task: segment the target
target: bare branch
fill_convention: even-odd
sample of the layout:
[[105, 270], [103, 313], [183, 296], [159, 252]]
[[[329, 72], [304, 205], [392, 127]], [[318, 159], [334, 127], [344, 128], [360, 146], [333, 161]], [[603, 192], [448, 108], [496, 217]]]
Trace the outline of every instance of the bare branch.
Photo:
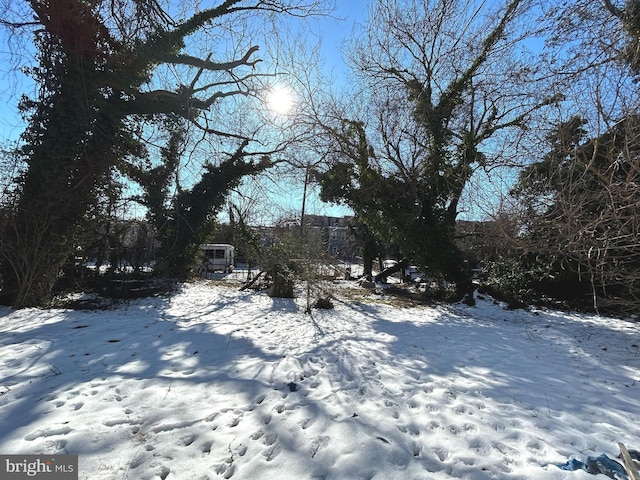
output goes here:
[[167, 63], [187, 65], [210, 71], [219, 71], [232, 70], [241, 66], [247, 66], [255, 68], [256, 64], [262, 61], [261, 58], [250, 62], [249, 59], [255, 52], [259, 50], [259, 46], [252, 46], [241, 59], [235, 60], [229, 62], [219, 63], [210, 61], [210, 54], [206, 59], [185, 55], [164, 56], [160, 59]]
[[30, 27], [41, 26], [41, 23], [36, 21], [28, 22], [12, 22], [2, 19], [0, 19], [0, 26], [1, 26], [13, 29], [18, 29], [26, 27]]

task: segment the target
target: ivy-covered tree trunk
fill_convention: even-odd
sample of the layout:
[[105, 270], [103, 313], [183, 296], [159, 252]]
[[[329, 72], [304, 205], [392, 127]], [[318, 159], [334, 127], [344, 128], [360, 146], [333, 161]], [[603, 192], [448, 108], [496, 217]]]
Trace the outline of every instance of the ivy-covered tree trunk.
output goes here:
[[[180, 279], [184, 279], [190, 276], [199, 251], [198, 247], [210, 237], [215, 217], [223, 206], [228, 192], [240, 183], [244, 176], [257, 174], [272, 165], [268, 157], [262, 157], [257, 163], [246, 158], [248, 154], [244, 150], [249, 142], [245, 141], [238, 148], [235, 153], [217, 166], [207, 165], [206, 170], [199, 181], [192, 188], [180, 190], [173, 200], [167, 198], [168, 192], [165, 187], [171, 171], [163, 167], [148, 173], [139, 170], [133, 174], [145, 190], [144, 202], [150, 209], [150, 218], [157, 230], [160, 247], [157, 253], [156, 274]], [[171, 157], [176, 149], [169, 148], [165, 153], [165, 165], [178, 165], [177, 159]], [[178, 141], [177, 135], [172, 142]]]
[[73, 253], [78, 227], [89, 205], [93, 204], [96, 188], [109, 180], [110, 169], [117, 151], [114, 144], [121, 127], [120, 114], [102, 109], [103, 98], [96, 80], [95, 65], [97, 60], [95, 55], [69, 48], [64, 43], [56, 48], [42, 40], [42, 69], [39, 74], [43, 92], [40, 101], [23, 107], [34, 107], [29, 129], [24, 134], [25, 144], [21, 152], [29, 166], [21, 179], [19, 198], [12, 212], [12, 217], [2, 232], [4, 289], [3, 300], [17, 307], [39, 305], [47, 301], [63, 264]]
[[[12, 281], [5, 282], [5, 300], [17, 307], [40, 305], [48, 299], [62, 266], [69, 258], [78, 242], [77, 233], [87, 207], [92, 202], [96, 182], [108, 178], [110, 163], [101, 155], [90, 154], [81, 162], [74, 162], [66, 155], [51, 147], [49, 155], [41, 154], [45, 161], [68, 165], [65, 170], [51, 171], [46, 168], [30, 168], [19, 203], [16, 209], [10, 230], [2, 233], [9, 236], [3, 239], [5, 262], [3, 262], [5, 279], [13, 277]], [[89, 141], [86, 150], [94, 148], [101, 151], [106, 145], [111, 146], [109, 141]], [[56, 143], [59, 149], [65, 140], [61, 135]]]

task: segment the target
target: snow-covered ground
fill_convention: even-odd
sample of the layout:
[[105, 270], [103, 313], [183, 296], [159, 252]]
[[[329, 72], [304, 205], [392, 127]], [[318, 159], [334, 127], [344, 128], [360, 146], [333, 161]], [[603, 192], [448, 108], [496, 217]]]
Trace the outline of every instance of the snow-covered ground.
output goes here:
[[373, 296], [335, 300], [335, 309], [304, 314], [303, 300], [272, 299], [263, 293], [243, 292], [230, 285], [204, 281], [185, 285], [170, 297], [143, 299], [106, 311], [0, 309], [0, 454], [79, 454], [80, 479], [403, 479], [596, 479], [584, 471], [562, 471], [555, 465], [603, 453], [615, 458], [619, 441], [634, 449], [640, 448], [640, 323], [549, 311], [509, 311], [485, 298], [477, 306], [403, 307]]

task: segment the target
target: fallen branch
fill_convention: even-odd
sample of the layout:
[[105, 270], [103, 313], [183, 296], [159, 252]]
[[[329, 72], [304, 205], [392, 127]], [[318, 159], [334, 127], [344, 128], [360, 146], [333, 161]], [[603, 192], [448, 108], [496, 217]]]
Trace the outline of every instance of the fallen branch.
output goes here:
[[261, 270], [252, 280], [244, 285], [240, 288], [240, 291], [243, 291], [247, 289], [252, 287], [263, 273], [264, 273], [264, 270]]
[[407, 259], [404, 259], [399, 262], [395, 264], [390, 267], [385, 269], [376, 275], [375, 274], [374, 280], [376, 283], [380, 282], [384, 283], [388, 277], [395, 273], [400, 271], [408, 267], [409, 263]]

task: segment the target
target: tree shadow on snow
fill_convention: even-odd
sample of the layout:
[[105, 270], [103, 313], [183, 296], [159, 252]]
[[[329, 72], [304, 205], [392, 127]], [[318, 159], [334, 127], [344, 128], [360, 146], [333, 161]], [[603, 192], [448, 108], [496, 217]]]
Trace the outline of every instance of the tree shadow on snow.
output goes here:
[[[204, 322], [200, 324], [198, 318], [184, 319], [170, 316], [170, 298], [157, 298], [152, 301], [131, 301], [126, 308], [104, 311], [31, 310], [7, 311], [0, 337], [0, 352], [5, 352], [0, 378], [0, 413], [3, 419], [0, 428], [0, 445], [5, 445], [3, 453], [33, 453], [9, 451], [8, 442], [40, 440], [62, 434], [73, 434], [73, 418], [83, 413], [82, 406], [91, 394], [101, 396], [105, 417], [125, 397], [124, 388], [139, 390], [131, 394], [144, 395], [147, 387], [150, 395], [158, 395], [161, 390], [169, 392], [179, 385], [188, 389], [189, 385], [231, 385], [230, 389], [247, 398], [257, 395], [265, 386], [258, 380], [236, 378], [232, 366], [238, 357], [249, 356], [260, 362], [274, 361], [281, 357], [262, 350], [248, 339], [236, 336], [232, 329], [226, 334], [216, 333]], [[97, 450], [108, 451], [117, 439], [94, 443], [78, 440], [72, 453], [89, 453]], [[218, 311], [233, 307], [233, 300], [204, 309], [201, 314], [210, 317]], [[56, 414], [67, 408], [69, 422], [50, 424], [48, 414]], [[58, 444], [48, 442], [48, 453], [66, 453], [66, 441]], [[21, 329], [11, 329], [12, 316], [21, 318]], [[110, 422], [104, 418], [93, 418], [92, 421]], [[86, 424], [86, 433], [91, 431], [91, 424]], [[221, 316], [221, 322], [229, 317]]]

